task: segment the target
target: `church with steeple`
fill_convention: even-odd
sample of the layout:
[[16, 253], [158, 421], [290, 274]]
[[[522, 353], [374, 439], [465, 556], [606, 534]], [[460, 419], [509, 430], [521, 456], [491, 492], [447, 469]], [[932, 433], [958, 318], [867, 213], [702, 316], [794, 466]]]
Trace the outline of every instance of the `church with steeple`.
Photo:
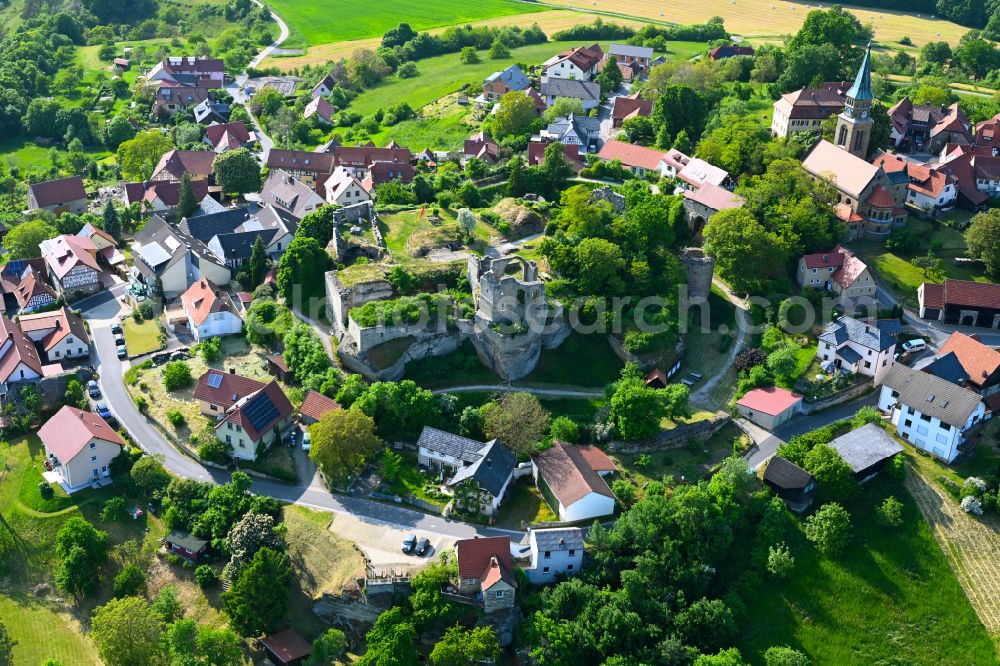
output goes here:
[[850, 239], [866, 238], [883, 241], [894, 229], [905, 225], [907, 215], [905, 205], [909, 180], [904, 170], [890, 175], [882, 167], [868, 162], [867, 157], [873, 123], [870, 112], [874, 98], [871, 87], [871, 56], [869, 44], [859, 70], [852, 85], [845, 94], [845, 108], [837, 117], [833, 143], [820, 138], [804, 156], [802, 167], [814, 177], [830, 182], [837, 190], [838, 200], [834, 207], [834, 213], [847, 224]]
[[845, 94], [845, 107], [843, 112], [838, 115], [834, 136], [836, 145], [863, 159], [867, 158], [873, 122], [870, 114], [873, 98], [871, 86], [871, 46], [869, 42], [860, 68], [851, 87]]

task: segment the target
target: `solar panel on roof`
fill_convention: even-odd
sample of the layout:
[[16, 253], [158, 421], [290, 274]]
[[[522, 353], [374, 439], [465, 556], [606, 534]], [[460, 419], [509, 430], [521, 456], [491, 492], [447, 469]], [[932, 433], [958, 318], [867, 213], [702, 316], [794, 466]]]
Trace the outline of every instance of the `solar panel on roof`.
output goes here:
[[243, 410], [254, 429], [259, 432], [277, 418], [278, 414], [278, 410], [266, 395], [261, 395], [246, 406]]
[[207, 381], [208, 386], [212, 388], [220, 388], [222, 381], [222, 375], [218, 373], [211, 373]]

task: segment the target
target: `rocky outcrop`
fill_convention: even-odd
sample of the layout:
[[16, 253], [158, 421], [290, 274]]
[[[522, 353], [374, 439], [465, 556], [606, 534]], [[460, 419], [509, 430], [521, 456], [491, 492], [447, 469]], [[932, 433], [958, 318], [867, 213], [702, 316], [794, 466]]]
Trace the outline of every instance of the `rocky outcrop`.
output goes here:
[[344, 631], [353, 647], [363, 645], [365, 634], [371, 629], [381, 612], [379, 608], [364, 601], [344, 595], [335, 595], [327, 593], [313, 603], [313, 612], [323, 622]]

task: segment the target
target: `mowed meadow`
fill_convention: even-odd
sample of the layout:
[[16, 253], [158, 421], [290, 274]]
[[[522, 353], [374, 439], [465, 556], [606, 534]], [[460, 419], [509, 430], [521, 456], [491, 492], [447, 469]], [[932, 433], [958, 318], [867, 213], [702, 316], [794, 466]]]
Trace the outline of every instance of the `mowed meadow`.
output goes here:
[[[721, 16], [730, 32], [746, 36], [773, 37], [792, 34], [800, 28], [807, 13], [822, 6], [828, 8], [835, 3], [809, 3], [780, 0], [717, 0], [706, 2], [689, 2], [685, 0], [547, 0], [548, 5], [558, 5], [618, 16], [640, 17], [656, 21], [682, 24], [701, 23], [714, 16]], [[917, 47], [931, 41], [947, 41], [954, 46], [969, 29], [952, 22], [903, 12], [874, 8], [843, 5], [845, 9], [857, 15], [862, 24], [874, 24], [876, 40], [884, 43], [897, 41], [907, 35]]]
[[454, 0], [422, 0], [416, 3], [403, 0], [334, 0], [330, 2], [317, 2], [313, 0], [274, 0], [268, 4], [289, 24], [293, 34], [286, 46], [304, 46], [376, 37], [405, 20], [416, 30], [466, 23], [494, 17], [536, 12], [544, 9], [512, 0], [477, 0], [469, 2], [458, 2]]

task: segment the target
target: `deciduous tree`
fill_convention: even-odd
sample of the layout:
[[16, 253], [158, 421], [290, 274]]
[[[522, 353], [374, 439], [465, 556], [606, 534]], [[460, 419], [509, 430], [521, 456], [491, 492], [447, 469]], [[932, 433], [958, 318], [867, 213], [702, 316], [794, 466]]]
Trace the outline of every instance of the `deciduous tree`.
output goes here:
[[495, 633], [492, 627], [478, 627], [468, 630], [457, 625], [448, 629], [443, 636], [436, 644], [430, 656], [431, 663], [435, 666], [465, 666], [470, 664], [495, 663], [499, 658], [500, 652]]
[[134, 666], [138, 664], [156, 664], [162, 654], [161, 639], [163, 632], [163, 624], [159, 615], [152, 610], [148, 602], [140, 597], [130, 596], [120, 599], [113, 599], [106, 604], [95, 609], [92, 620], [91, 635], [104, 662], [109, 666]]
[[549, 430], [550, 422], [550, 414], [541, 404], [537, 397], [529, 393], [521, 392], [510, 392], [503, 395], [499, 401], [487, 403], [482, 408], [484, 434], [491, 439], [496, 438], [504, 445], [523, 458], [527, 458]]
[[511, 91], [500, 97], [498, 109], [492, 118], [491, 127], [493, 136], [498, 139], [510, 136], [527, 134], [537, 119], [537, 115], [534, 102], [526, 93], [519, 91]]
[[820, 552], [830, 556], [836, 556], [845, 548], [849, 541], [851, 530], [851, 522], [849, 513], [840, 505], [836, 503], [827, 503], [822, 506], [812, 515], [806, 519], [805, 532], [806, 536]]
[[[971, 256], [981, 259], [988, 273], [993, 276], [1000, 278], [1000, 209], [995, 208], [984, 212], [976, 214], [973, 218], [965, 236], [969, 252]], [[6, 245], [10, 235], [4, 240]]]
[[137, 134], [134, 138], [122, 142], [118, 147], [116, 155], [123, 176], [131, 180], [145, 181], [149, 179], [155, 167], [162, 156], [172, 148], [171, 140], [161, 132], [153, 130]]
[[36, 219], [23, 222], [13, 227], [4, 238], [3, 244], [12, 257], [23, 258], [32, 258], [41, 256], [39, 244], [44, 241], [57, 235], [57, 231], [53, 225], [42, 219]]
[[257, 636], [273, 631], [284, 618], [290, 594], [289, 585], [292, 575], [292, 567], [287, 555], [267, 548], [261, 548], [232, 584], [231, 588], [221, 595], [223, 609], [230, 618], [235, 628], [244, 636]]
[[258, 192], [261, 188], [261, 181], [260, 166], [251, 152], [245, 148], [239, 148], [219, 154], [213, 161], [213, 171], [217, 182], [222, 188], [225, 193], [239, 195], [249, 192]]
[[309, 430], [312, 442], [310, 456], [314, 463], [330, 478], [339, 480], [351, 473], [365, 460], [376, 453], [382, 446], [381, 440], [375, 435], [375, 421], [357, 408], [330, 411], [324, 414], [317, 423], [310, 426]]

